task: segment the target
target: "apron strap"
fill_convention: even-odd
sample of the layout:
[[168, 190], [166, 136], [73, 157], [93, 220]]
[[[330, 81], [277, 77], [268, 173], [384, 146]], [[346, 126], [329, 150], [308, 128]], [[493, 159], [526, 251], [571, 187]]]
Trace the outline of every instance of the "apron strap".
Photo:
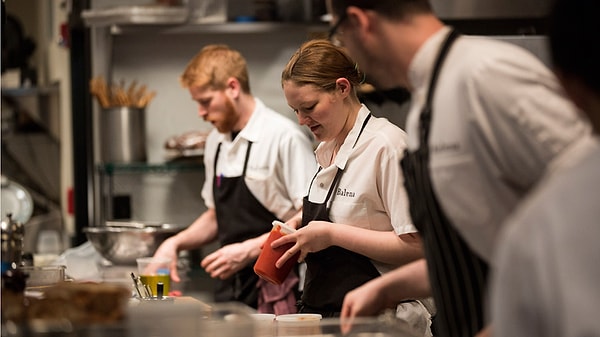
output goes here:
[[362, 133], [366, 127], [366, 126], [372, 115], [369, 112], [369, 114], [365, 119], [365, 120], [362, 125], [358, 135], [352, 147], [353, 148], [355, 147]]
[[249, 141], [248, 140], [248, 145], [246, 154], [244, 164], [242, 175], [244, 177], [245, 177], [247, 166], [247, 165], [249, 158], [250, 151], [253, 143]]
[[430, 80], [428, 92], [426, 97], [426, 101], [420, 116], [420, 140], [419, 144], [422, 149], [427, 149], [428, 147], [430, 127], [432, 111], [432, 104], [437, 82], [441, 68], [444, 62], [452, 44], [461, 35], [454, 29], [452, 29], [446, 38], [439, 51], [435, 62], [431, 78]]
[[[246, 151], [243, 169], [242, 176], [245, 176], [250, 152], [253, 142], [248, 141], [248, 145], [247, 152]], [[214, 175], [217, 176], [216, 169], [217, 169], [217, 165], [218, 157], [220, 153], [222, 143], [220, 142], [218, 145], [216, 153], [214, 159], [214, 163], [213, 167]]]
[[220, 142], [218, 145], [214, 159], [213, 169], [214, 173], [214, 176], [217, 176], [216, 170], [217, 168], [217, 163], [221, 148], [222, 143]]
[[430, 80], [429, 89], [427, 96], [426, 105], [431, 105], [433, 98], [436, 86], [437, 80], [439, 76], [440, 71], [452, 44], [460, 35], [455, 29], [452, 29], [446, 38], [438, 53], [435, 64], [434, 64], [432, 76]]
[[[329, 205], [332, 201], [331, 197], [335, 188], [338, 184], [340, 178], [343, 172], [343, 170], [338, 169], [334, 178], [331, 185], [325, 200], [325, 203]], [[352, 147], [353, 148], [355, 147], [369, 120], [372, 115], [369, 112], [369, 115], [364, 120], [358, 135]], [[322, 169], [320, 165], [317, 172], [313, 177], [309, 186], [309, 191], [312, 186], [314, 181], [314, 180], [318, 174]]]
[[[333, 181], [327, 196], [326, 201], [328, 205], [327, 209], [329, 210], [331, 204], [334, 198], [330, 198], [333, 193], [332, 193], [335, 188], [339, 183], [339, 181], [343, 172], [343, 170], [337, 169], [336, 175]], [[353, 150], [366, 127], [366, 126], [372, 115], [369, 113], [363, 122], [363, 123], [355, 141], [352, 147]]]
[[338, 169], [331, 185], [325, 200], [328, 205], [327, 208], [328, 209], [331, 207], [329, 206], [332, 200], [331, 197], [333, 193], [339, 182], [339, 180], [343, 172], [343, 170]]

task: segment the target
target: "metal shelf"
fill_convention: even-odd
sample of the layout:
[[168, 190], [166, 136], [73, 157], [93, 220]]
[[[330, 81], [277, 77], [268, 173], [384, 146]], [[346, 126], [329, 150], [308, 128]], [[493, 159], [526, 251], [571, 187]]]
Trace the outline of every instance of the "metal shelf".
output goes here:
[[181, 161], [183, 162], [173, 161], [175, 162], [155, 163], [138, 162], [130, 163], [103, 163], [98, 165], [99, 172], [108, 176], [112, 176], [115, 174], [123, 174], [127, 173], [134, 174], [161, 173], [192, 171], [204, 171], [204, 164], [200, 161]]
[[266, 33], [285, 30], [305, 30], [309, 32], [324, 32], [327, 28], [326, 22], [274, 21], [227, 21], [225, 13], [214, 12], [212, 16], [204, 17], [196, 17], [193, 13], [197, 10], [181, 7], [146, 6], [122, 6], [111, 8], [88, 10], [83, 12], [82, 16], [87, 26], [95, 28], [109, 28], [112, 35], [145, 33], [160, 34], [182, 34], [215, 33], [235, 34], [250, 33]]
[[[200, 156], [191, 158], [181, 158], [182, 160], [160, 163], [135, 162], [127, 163], [105, 163], [97, 164], [96, 168], [98, 173], [99, 183], [99, 194], [100, 198], [99, 203], [99, 223], [103, 223], [108, 220], [114, 220], [114, 211], [113, 207], [114, 203], [113, 199], [116, 195], [116, 180], [123, 179], [127, 181], [132, 177], [145, 175], [149, 174], [168, 175], [178, 176], [180, 174], [200, 174], [204, 177], [204, 166]], [[129, 203], [131, 199], [127, 198], [125, 202]]]
[[2, 100], [7, 102], [15, 114], [24, 114], [29, 117], [23, 120], [30, 120], [36, 124], [56, 141], [60, 142], [60, 115], [59, 102], [60, 90], [58, 82], [51, 85], [43, 87], [32, 87], [2, 88], [1, 92]]
[[129, 24], [116, 24], [110, 25], [110, 34], [115, 35], [144, 34], [247, 34], [252, 34], [267, 33], [290, 30], [294, 31], [303, 30], [310, 33], [323, 33], [327, 31], [328, 27], [326, 23], [304, 23], [282, 22], [229, 22], [225, 23], [208, 23], [200, 24], [192, 23], [177, 25], [157, 24], [151, 25]]

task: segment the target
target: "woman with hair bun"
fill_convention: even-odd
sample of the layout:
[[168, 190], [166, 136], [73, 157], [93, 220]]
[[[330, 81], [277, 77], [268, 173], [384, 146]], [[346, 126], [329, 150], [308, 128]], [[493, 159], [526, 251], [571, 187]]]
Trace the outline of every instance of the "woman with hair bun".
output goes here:
[[[325, 317], [336, 317], [340, 315], [344, 297], [347, 292], [396, 267], [423, 258], [420, 238], [410, 219], [402, 172], [399, 164], [406, 145], [406, 133], [386, 119], [372, 116], [369, 110], [358, 98], [357, 89], [366, 77], [344, 50], [325, 40], [313, 40], [305, 43], [295, 52], [282, 72], [282, 86], [288, 104], [296, 114], [299, 124], [307, 126], [320, 143], [315, 152], [319, 167], [310, 184], [301, 214], [287, 222], [300, 230], [275, 241], [271, 246], [276, 247], [290, 242], [295, 243], [275, 265], [279, 266], [299, 251], [301, 261], [305, 261], [307, 267], [302, 297], [299, 308], [300, 312], [321, 314]], [[401, 305], [401, 311], [415, 324], [428, 329], [430, 315], [421, 302], [409, 301]]]

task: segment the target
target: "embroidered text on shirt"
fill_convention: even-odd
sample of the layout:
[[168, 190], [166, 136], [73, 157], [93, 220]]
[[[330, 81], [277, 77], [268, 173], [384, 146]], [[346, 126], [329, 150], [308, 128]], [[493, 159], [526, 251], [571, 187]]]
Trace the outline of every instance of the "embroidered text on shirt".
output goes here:
[[460, 150], [460, 144], [458, 143], [443, 143], [439, 144], [431, 144], [430, 147], [432, 152], [444, 152], [449, 151], [456, 152]]
[[336, 195], [339, 196], [354, 198], [355, 196], [355, 192], [349, 191], [345, 189], [337, 188]]

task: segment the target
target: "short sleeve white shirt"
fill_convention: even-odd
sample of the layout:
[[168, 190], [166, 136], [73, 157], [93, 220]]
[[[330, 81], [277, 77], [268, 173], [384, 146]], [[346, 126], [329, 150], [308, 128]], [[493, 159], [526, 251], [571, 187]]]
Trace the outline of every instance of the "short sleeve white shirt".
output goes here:
[[[446, 59], [439, 77], [433, 101], [433, 115], [429, 143], [430, 151], [430, 167], [434, 191], [444, 212], [474, 251], [490, 262], [500, 225], [525, 195], [535, 184], [553, 158], [576, 140], [588, 135], [591, 127], [578, 116], [576, 109], [566, 97], [552, 73], [533, 55], [516, 45], [487, 38], [463, 36], [456, 40]], [[409, 79], [413, 88], [412, 104], [407, 121], [408, 146], [411, 151], [419, 147], [419, 118], [429, 84], [433, 63], [442, 42], [450, 29], [445, 27], [422, 46], [410, 64]]]
[[[395, 231], [398, 235], [417, 232], [409, 217], [408, 204], [400, 162], [406, 145], [406, 133], [384, 118], [371, 117], [359, 138], [360, 130], [364, 121], [370, 113], [367, 107], [363, 105], [353, 127], [338, 152], [333, 165], [329, 165], [334, 144], [330, 142], [321, 142], [316, 151], [317, 162], [323, 168], [315, 177], [309, 193], [309, 201], [316, 203], [323, 203], [338, 169], [343, 170], [339, 183], [333, 194], [329, 217], [334, 222], [379, 231]], [[388, 269], [378, 265], [379, 270]], [[358, 136], [358, 143], [353, 146]]]
[[[261, 100], [255, 98], [256, 106], [247, 124], [240, 132], [236, 138], [232, 140], [230, 134], [222, 134], [215, 129], [211, 131], [206, 141], [204, 161], [206, 173], [202, 196], [208, 208], [214, 208], [213, 189], [213, 179], [216, 174], [226, 177], [236, 177], [242, 175], [245, 157], [249, 142], [253, 143], [248, 161], [245, 178], [245, 182], [252, 193], [265, 207], [280, 219], [286, 221], [300, 210], [302, 206], [302, 198], [307, 194], [308, 185], [316, 167], [312, 144], [310, 140], [297, 124], [286, 117], [265, 106]], [[215, 173], [214, 168], [214, 161], [217, 148], [220, 142], [221, 147]]]

